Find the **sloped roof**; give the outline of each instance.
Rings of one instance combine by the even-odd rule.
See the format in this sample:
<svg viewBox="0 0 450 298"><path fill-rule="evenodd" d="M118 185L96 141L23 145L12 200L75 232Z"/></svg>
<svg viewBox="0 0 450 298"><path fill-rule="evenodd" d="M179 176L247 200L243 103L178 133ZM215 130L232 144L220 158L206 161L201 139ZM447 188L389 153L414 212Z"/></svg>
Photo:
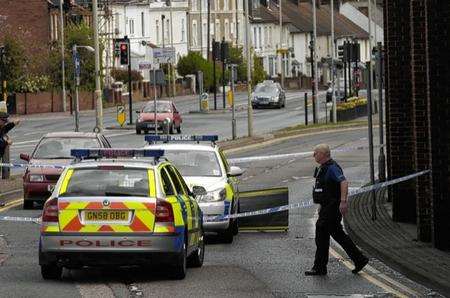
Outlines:
<svg viewBox="0 0 450 298"><path fill-rule="evenodd" d="M289 1L284 1L282 9L283 19L284 24L289 23L297 28L297 32L308 33L313 31L313 8L311 3L302 2L297 5ZM342 36L353 36L359 39L368 39L368 33L341 14L335 10L335 37L338 38ZM316 9L317 23L317 32L318 36L329 35L331 34L331 13L329 5L322 5L321 7ZM279 18L278 7L271 3L268 7L260 6L255 12L253 22L265 22L278 23Z"/></svg>

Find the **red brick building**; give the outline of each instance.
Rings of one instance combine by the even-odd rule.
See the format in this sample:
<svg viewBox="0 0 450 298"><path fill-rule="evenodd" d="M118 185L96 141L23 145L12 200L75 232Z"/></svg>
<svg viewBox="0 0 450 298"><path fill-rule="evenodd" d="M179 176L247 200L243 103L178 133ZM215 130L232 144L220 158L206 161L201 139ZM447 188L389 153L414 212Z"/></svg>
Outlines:
<svg viewBox="0 0 450 298"><path fill-rule="evenodd" d="M394 186L390 193L393 203L393 216L395 221L417 223L418 240L426 242L431 241L435 247L444 250L450 250L450 69L450 1L432 0L384 0L385 23L386 65L386 99L388 172L389 178L404 176L420 170L431 169L431 174Z"/></svg>

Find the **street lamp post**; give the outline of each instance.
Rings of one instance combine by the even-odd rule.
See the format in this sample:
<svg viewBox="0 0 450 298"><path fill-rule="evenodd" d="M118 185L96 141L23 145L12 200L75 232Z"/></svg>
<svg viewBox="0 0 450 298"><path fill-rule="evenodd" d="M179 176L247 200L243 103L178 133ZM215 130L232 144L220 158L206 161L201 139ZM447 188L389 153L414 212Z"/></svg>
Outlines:
<svg viewBox="0 0 450 298"><path fill-rule="evenodd" d="M336 69L335 66L335 42L334 21L334 0L331 0L330 6L331 6L330 12L331 14L331 43L332 41L331 50L331 56L332 58L331 69L332 81L331 79L332 87L332 107L333 123L337 123L337 112L335 88Z"/></svg>
<svg viewBox="0 0 450 298"><path fill-rule="evenodd" d="M73 45L72 50L72 54L74 63L75 79L75 91L74 112L74 120L75 126L74 131L77 132L79 131L79 91L78 91L80 83L80 60L77 49L80 48L84 48L91 52L95 52L95 49L89 46L83 46Z"/></svg>
<svg viewBox="0 0 450 298"><path fill-rule="evenodd" d="M175 77L175 63L174 59L172 59L171 64L171 70L172 88L172 97L174 97L176 92ZM171 44L171 48L174 49L173 36L173 27L172 4L172 0L169 1L170 5L169 10L170 8L169 14L170 12L170 34Z"/></svg>
<svg viewBox="0 0 450 298"><path fill-rule="evenodd" d="M314 67L314 92L313 101L314 113L316 114L315 123L318 123L319 115L319 105L317 101L318 97L318 71L316 55L317 53L317 23L316 4L316 0L312 0L313 4L313 25L314 45L313 43L314 49L314 55L313 59Z"/></svg>
<svg viewBox="0 0 450 298"><path fill-rule="evenodd" d="M250 31L249 20L250 16L249 11L249 0L244 0L244 5L245 5L244 9L246 13L245 16L245 44L246 48L247 68L247 85L248 107L247 109L248 113L248 136L251 137L253 136L253 112L251 100L252 100L251 95L252 86L251 85L251 63L250 40L250 34L249 29Z"/></svg>
<svg viewBox="0 0 450 298"><path fill-rule="evenodd" d="M282 0L279 0L279 17L280 35L280 39L279 43L280 43L279 47L280 51L283 47L283 36L282 17ZM284 54L281 50L280 53L280 73L281 77L280 78L282 88L284 88L284 67L285 69L284 62Z"/></svg>
<svg viewBox="0 0 450 298"><path fill-rule="evenodd" d="M96 112L96 126L93 131L100 132L103 130L103 109L101 92L100 71L100 54L99 45L98 12L98 7L97 0L92 0L93 14L94 35L95 65L95 90Z"/></svg>
<svg viewBox="0 0 450 298"><path fill-rule="evenodd" d="M62 82L62 98L63 112L66 112L66 95L65 76L65 57L64 52L65 54L64 35L64 24L63 5L63 1L65 0L60 0L59 4L60 16L60 31L61 51L61 62Z"/></svg>

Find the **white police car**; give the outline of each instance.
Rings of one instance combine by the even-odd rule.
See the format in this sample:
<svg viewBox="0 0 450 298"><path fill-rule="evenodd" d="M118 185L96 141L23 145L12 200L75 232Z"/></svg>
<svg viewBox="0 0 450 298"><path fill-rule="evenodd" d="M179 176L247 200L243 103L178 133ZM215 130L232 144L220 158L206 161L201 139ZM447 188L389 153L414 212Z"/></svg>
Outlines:
<svg viewBox="0 0 450 298"><path fill-rule="evenodd" d="M206 189L207 194L196 198L204 216L223 216L239 213L239 198L238 181L236 177L243 174L243 170L238 167L229 165L223 152L215 142L218 140L218 136L164 135L148 135L144 138L150 145L146 148L164 150L166 158L176 166L192 191L194 186L201 186ZM233 242L233 236L238 233L238 219L225 219L212 222L204 222L203 225L205 232L217 232L224 242L229 243ZM201 143L199 142L208 142L209 144ZM156 142L164 142L159 144Z"/></svg>

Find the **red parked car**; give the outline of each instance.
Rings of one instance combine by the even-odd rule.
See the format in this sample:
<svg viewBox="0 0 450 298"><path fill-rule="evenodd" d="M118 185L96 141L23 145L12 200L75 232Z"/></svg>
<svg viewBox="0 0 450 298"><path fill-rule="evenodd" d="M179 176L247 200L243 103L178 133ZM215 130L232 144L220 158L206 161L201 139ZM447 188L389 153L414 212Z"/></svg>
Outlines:
<svg viewBox="0 0 450 298"><path fill-rule="evenodd" d="M181 115L177 109L172 101L163 101L159 100L156 105L157 107L156 111L157 129L159 130L163 130L168 128L170 134L173 134L175 130L179 133L181 133L181 127L182 119ZM140 115L139 116L136 123L136 133L140 135L143 130L147 135L147 133L155 130L155 111L154 106L155 106L153 101L148 101L145 105L141 110L136 112Z"/></svg>
<svg viewBox="0 0 450 298"><path fill-rule="evenodd" d="M32 209L34 202L44 202L50 195L53 187L59 178L64 166L72 162L73 158L70 154L70 149L81 148L110 148L111 146L107 139L101 134L95 133L73 132L58 132L56 133L49 133L43 136L35 148L31 156L27 154L20 154L20 158L26 161L31 165L43 165L43 167L27 167L23 177L24 209ZM47 167L44 165L50 165Z"/></svg>

